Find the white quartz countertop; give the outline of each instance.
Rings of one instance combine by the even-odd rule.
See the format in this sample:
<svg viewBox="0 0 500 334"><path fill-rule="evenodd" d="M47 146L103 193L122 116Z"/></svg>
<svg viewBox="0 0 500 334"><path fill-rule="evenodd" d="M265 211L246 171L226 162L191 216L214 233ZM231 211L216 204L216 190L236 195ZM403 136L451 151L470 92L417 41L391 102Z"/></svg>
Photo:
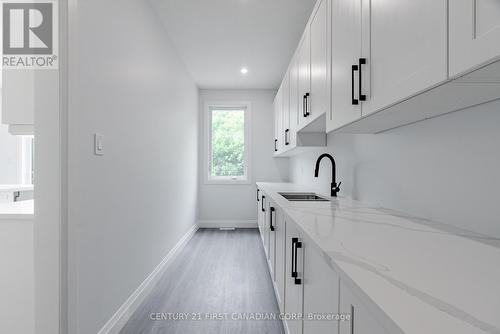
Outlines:
<svg viewBox="0 0 500 334"><path fill-rule="evenodd" d="M34 187L33 185L13 184L0 184L0 192L9 192L26 191L30 191L34 189Z"/></svg>
<svg viewBox="0 0 500 334"><path fill-rule="evenodd" d="M27 200L25 201L14 202L6 203L0 203L0 220L5 220L32 219L34 214L34 200Z"/></svg>
<svg viewBox="0 0 500 334"><path fill-rule="evenodd" d="M378 208L373 208L356 201L343 198L332 198L331 202L289 202L277 192L312 191L307 188L287 183L256 183L284 212L286 218L295 222L303 231L306 237L322 250L344 282L363 300L376 316L382 315L384 327L391 333L422 334L461 334L500 333L500 248L492 244L498 240L485 238L474 234L443 229L437 224L433 226L432 222Z"/></svg>

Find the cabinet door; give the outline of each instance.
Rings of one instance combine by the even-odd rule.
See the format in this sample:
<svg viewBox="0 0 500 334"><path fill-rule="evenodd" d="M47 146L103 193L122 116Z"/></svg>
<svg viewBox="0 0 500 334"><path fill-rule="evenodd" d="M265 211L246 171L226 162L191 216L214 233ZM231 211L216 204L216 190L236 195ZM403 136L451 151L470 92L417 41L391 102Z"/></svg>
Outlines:
<svg viewBox="0 0 500 334"><path fill-rule="evenodd" d="M298 127L298 122L300 113L299 110L301 110L299 95L298 82L299 73L298 66L298 58L296 55L291 62L289 74L290 99L289 104L290 131L290 144L291 148L296 147L296 131Z"/></svg>
<svg viewBox="0 0 500 334"><path fill-rule="evenodd" d="M269 240L269 246L268 259L271 277L274 283L275 280L276 252L276 235L274 226L276 221L278 208L273 202L270 202L269 209L268 220L266 228L268 230Z"/></svg>
<svg viewBox="0 0 500 334"><path fill-rule="evenodd" d="M263 226L262 230L263 232L264 250L265 248L266 259L269 259L269 244L270 240L268 224L270 212L270 207L269 200L266 196L264 204L264 209L265 211L263 217L263 223L262 221Z"/></svg>
<svg viewBox="0 0 500 334"><path fill-rule="evenodd" d="M2 78L0 81L0 92L2 96L0 100L2 105L0 109L2 113L0 119L3 124L14 125L34 125L34 114L35 106L34 102L35 92L34 88L35 82L35 70L5 70L0 72Z"/></svg>
<svg viewBox="0 0 500 334"><path fill-rule="evenodd" d="M290 146L290 126L291 128L290 121L290 89L289 72L287 72L284 77L282 85L283 103L282 109L283 121L283 125L281 134L282 136L283 147L283 151L289 150Z"/></svg>
<svg viewBox="0 0 500 334"><path fill-rule="evenodd" d="M259 214L259 226L261 234L261 236L264 248L267 257L266 241L265 238L265 228L264 224L266 216L266 195L263 193L261 197L261 202Z"/></svg>
<svg viewBox="0 0 500 334"><path fill-rule="evenodd" d="M262 229L261 222L262 218L261 211L261 199L262 193L260 189L258 187L257 190L257 200L256 204L257 208L257 220L259 231L262 237Z"/></svg>
<svg viewBox="0 0 500 334"><path fill-rule="evenodd" d="M332 109L330 114L327 118L327 131L331 131L356 120L361 117L361 108L358 100L357 89L357 74L353 69L361 55L361 23L362 21L361 0L332 0L332 91Z"/></svg>
<svg viewBox="0 0 500 334"><path fill-rule="evenodd" d="M275 124L274 132L275 134L274 141L275 139L274 148L275 153L279 153L281 151L282 139L281 133L282 123L282 109L283 95L282 87L280 87L275 98L274 103L274 119Z"/></svg>
<svg viewBox="0 0 500 334"><path fill-rule="evenodd" d="M308 99L309 109L309 115L307 119L309 122L321 115L329 111L330 107L330 61L331 57L330 52L331 39L330 32L330 0L319 0L311 19L310 28L310 95Z"/></svg>
<svg viewBox="0 0 500 334"><path fill-rule="evenodd" d="M310 93L310 43L309 28L307 27L302 39L299 45L298 52L298 77L299 99L300 108L299 123L299 127L302 127L306 125L308 120L307 120L305 95Z"/></svg>
<svg viewBox="0 0 500 334"><path fill-rule="evenodd" d="M363 116L400 101L448 79L447 72L448 61L447 50L447 0L363 0L363 29L363 42L362 57L366 59L367 64L360 64L360 70L365 79L360 93L368 96L362 106L362 112ZM371 75L371 88L368 81L367 75Z"/></svg>
<svg viewBox="0 0 500 334"><path fill-rule="evenodd" d="M286 273L285 269L286 261L286 225L283 214L282 210L278 210L276 214L275 232L276 238L275 269L275 282L277 293L277 299L280 310L280 312L284 312L285 308L284 302L285 300L285 279Z"/></svg>
<svg viewBox="0 0 500 334"><path fill-rule="evenodd" d="M290 317L299 315L303 313L303 286L302 282L303 278L303 248L297 248L297 241L302 243L302 239L297 227L292 223L287 222L286 235L286 248L285 295L285 313ZM285 321L288 330L288 334L302 334L302 318L296 318L294 319L290 318ZM293 277L292 272L297 272L297 277Z"/></svg>
<svg viewBox="0 0 500 334"><path fill-rule="evenodd" d="M449 2L450 65L450 76L454 76L491 60L500 56L500 1L496 0L454 0Z"/></svg>
<svg viewBox="0 0 500 334"><path fill-rule="evenodd" d="M341 282L340 287L340 314L348 314L351 316L349 321L340 321L340 334L386 334L388 333L367 309L351 291L351 290Z"/></svg>
<svg viewBox="0 0 500 334"><path fill-rule="evenodd" d="M332 269L324 259L323 253L313 246L304 245L304 298L304 333L325 334L337 334L339 329L339 323L336 319L326 320L320 320L308 317L311 315L326 314L339 314L339 277L336 272Z"/></svg>

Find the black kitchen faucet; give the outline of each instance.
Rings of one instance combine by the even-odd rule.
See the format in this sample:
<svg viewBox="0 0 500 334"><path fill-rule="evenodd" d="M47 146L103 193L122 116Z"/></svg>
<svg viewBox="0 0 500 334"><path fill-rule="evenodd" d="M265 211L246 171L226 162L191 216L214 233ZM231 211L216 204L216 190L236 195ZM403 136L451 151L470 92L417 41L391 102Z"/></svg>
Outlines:
<svg viewBox="0 0 500 334"><path fill-rule="evenodd" d="M334 158L329 154L325 153L325 154L320 155L316 162L315 173L315 177L317 178L319 174L319 169L321 160L326 157L329 158L332 163L332 172L331 191L331 196L333 197L337 197L337 194L340 190L341 181L337 186L336 179L336 164Z"/></svg>

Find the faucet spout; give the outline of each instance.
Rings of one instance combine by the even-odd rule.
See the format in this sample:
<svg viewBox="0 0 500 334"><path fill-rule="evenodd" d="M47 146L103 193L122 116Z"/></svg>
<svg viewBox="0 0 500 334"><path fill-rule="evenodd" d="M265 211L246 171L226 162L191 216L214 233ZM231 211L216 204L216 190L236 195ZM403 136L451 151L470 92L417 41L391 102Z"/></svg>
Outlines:
<svg viewBox="0 0 500 334"><path fill-rule="evenodd" d="M320 164L323 158L327 158L331 161L332 165L332 173L331 192L331 196L333 197L337 197L337 193L340 191L340 187L341 181L338 185L336 182L336 164L334 158L329 154L326 153L319 156L316 162L315 171L315 175L316 179L319 175L319 172Z"/></svg>

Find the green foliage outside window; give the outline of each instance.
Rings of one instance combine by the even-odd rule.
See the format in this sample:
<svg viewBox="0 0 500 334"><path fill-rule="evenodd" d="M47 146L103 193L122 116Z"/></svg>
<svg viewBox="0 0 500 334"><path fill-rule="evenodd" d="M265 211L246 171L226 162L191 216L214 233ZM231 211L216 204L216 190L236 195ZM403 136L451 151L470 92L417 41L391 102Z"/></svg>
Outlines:
<svg viewBox="0 0 500 334"><path fill-rule="evenodd" d="M212 152L211 175L219 177L222 176L243 176L244 172L245 134L245 114L244 110L212 110Z"/></svg>

